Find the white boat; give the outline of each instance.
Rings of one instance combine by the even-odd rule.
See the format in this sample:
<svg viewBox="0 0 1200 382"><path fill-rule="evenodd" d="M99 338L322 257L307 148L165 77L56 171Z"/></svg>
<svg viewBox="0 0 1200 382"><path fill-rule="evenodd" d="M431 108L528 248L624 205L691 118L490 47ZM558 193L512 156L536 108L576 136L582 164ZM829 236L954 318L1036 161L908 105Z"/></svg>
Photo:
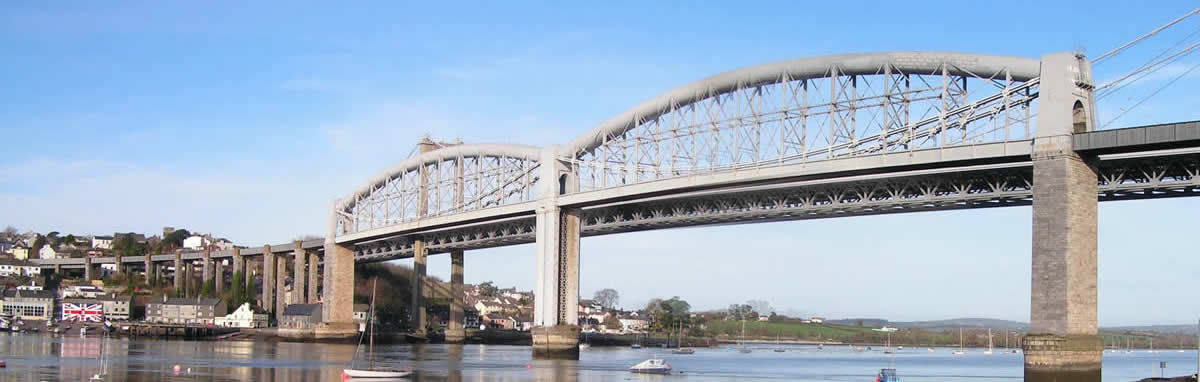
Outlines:
<svg viewBox="0 0 1200 382"><path fill-rule="evenodd" d="M380 378L403 378L412 374L412 371L392 370L371 370L349 369L344 369L343 373L346 377L353 378L367 378L371 379Z"/></svg>
<svg viewBox="0 0 1200 382"><path fill-rule="evenodd" d="M988 332L988 337L989 339L988 348L984 353L985 355L989 355L993 354L993 346L991 329L989 327Z"/></svg>
<svg viewBox="0 0 1200 382"><path fill-rule="evenodd" d="M355 369L353 363L350 369L343 369L343 376L350 378L368 378L372 379L385 378L403 378L412 374L412 370L376 369L373 362L374 317L375 309L375 291L378 279L373 279L370 307L366 320L368 323L368 330L364 333L370 337L368 355L369 364L367 369ZM357 355L358 348L361 344L361 335L354 354Z"/></svg>
<svg viewBox="0 0 1200 382"><path fill-rule="evenodd" d="M965 355L966 353L965 349L963 346L963 331L961 327L960 329L960 349L952 351L952 355Z"/></svg>
<svg viewBox="0 0 1200 382"><path fill-rule="evenodd" d="M739 342L738 351L741 353L751 353L751 349L745 346L745 321L743 317L742 322L741 337Z"/></svg>
<svg viewBox="0 0 1200 382"><path fill-rule="evenodd" d="M86 326L81 326L80 329L80 335L82 336L86 336L88 331L90 328Z"/></svg>
<svg viewBox="0 0 1200 382"><path fill-rule="evenodd" d="M671 370L671 366L662 359L652 358L641 362L631 367L630 366L630 371L635 373L668 374Z"/></svg>

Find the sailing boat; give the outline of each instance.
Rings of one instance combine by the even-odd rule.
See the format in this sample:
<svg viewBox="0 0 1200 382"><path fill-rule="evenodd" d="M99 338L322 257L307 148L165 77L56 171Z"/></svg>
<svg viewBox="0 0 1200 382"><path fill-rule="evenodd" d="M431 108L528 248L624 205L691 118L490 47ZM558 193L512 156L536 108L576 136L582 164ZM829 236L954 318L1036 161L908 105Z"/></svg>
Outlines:
<svg viewBox="0 0 1200 382"><path fill-rule="evenodd" d="M738 350L741 353L751 353L751 351L745 344L745 321L743 317L742 322L742 329L740 342Z"/></svg>
<svg viewBox="0 0 1200 382"><path fill-rule="evenodd" d="M400 378L409 376L412 372L406 371L387 369L382 369L378 370L374 368L373 352L375 301L376 287L378 279L374 278L372 286L372 294L370 304L370 310L367 315L369 343L368 357L369 363L367 369L355 369L353 363L351 369L343 369L343 376L353 378ZM361 335L358 346L361 346ZM356 345L355 355L358 351Z"/></svg>
<svg viewBox="0 0 1200 382"><path fill-rule="evenodd" d="M776 343L776 347L773 352L786 352L786 349L782 348L780 345L780 335L782 330L780 330L780 331L777 335Z"/></svg>
<svg viewBox="0 0 1200 382"><path fill-rule="evenodd" d="M680 326L679 336L677 339L677 348L672 351L673 354L689 355L695 353L695 350L691 347L682 347L683 339L683 326L681 321Z"/></svg>
<svg viewBox="0 0 1200 382"><path fill-rule="evenodd" d="M965 350L963 346L963 330L960 326L960 349L952 352L952 355L962 355L966 354Z"/></svg>
<svg viewBox="0 0 1200 382"><path fill-rule="evenodd" d="M991 329L989 327L988 332L988 340L989 338L988 348L989 349L984 352L985 355L989 355L993 354L993 345Z"/></svg>

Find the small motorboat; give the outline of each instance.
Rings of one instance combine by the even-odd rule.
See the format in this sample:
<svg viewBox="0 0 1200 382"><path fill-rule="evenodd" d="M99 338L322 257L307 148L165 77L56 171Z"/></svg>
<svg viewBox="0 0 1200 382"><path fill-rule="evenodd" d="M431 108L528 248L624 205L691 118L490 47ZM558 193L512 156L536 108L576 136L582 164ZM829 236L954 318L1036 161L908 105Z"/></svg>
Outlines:
<svg viewBox="0 0 1200 382"><path fill-rule="evenodd" d="M671 366L662 359L652 358L641 362L631 367L630 371L634 373L663 374L669 374L671 370Z"/></svg>
<svg viewBox="0 0 1200 382"><path fill-rule="evenodd" d="M631 349L641 349L642 347L643 346L639 343L635 343L631 345Z"/></svg>
<svg viewBox="0 0 1200 382"><path fill-rule="evenodd" d="M365 378L369 379L386 378L403 378L412 374L412 370L394 370L390 369L386 370L372 370L350 369L343 369L343 375L350 378Z"/></svg>
<svg viewBox="0 0 1200 382"><path fill-rule="evenodd" d="M885 368L880 370L877 375L876 382L899 382L899 379L894 368Z"/></svg>
<svg viewBox="0 0 1200 382"><path fill-rule="evenodd" d="M590 348L591 347L589 343L583 343L579 345L579 349L582 350L586 350Z"/></svg>

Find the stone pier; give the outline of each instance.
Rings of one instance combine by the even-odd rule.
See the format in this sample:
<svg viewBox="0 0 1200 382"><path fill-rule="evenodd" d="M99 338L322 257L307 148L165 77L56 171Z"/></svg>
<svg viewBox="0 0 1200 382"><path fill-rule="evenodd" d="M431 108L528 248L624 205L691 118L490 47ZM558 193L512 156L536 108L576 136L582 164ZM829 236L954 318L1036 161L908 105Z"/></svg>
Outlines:
<svg viewBox="0 0 1200 382"><path fill-rule="evenodd" d="M211 256L211 249L206 245L202 252L202 271L201 288L203 289L206 284L212 282L213 278L213 262Z"/></svg>
<svg viewBox="0 0 1200 382"><path fill-rule="evenodd" d="M463 250L452 250L450 254L451 262L451 286L450 290L451 296L448 325L445 331L445 343L458 344L463 343L465 336L463 310L464 310L463 291L463 275L464 267Z"/></svg>
<svg viewBox="0 0 1200 382"><path fill-rule="evenodd" d="M193 261L185 261L184 266L184 297L193 297L198 294L194 285L193 268Z"/></svg>
<svg viewBox="0 0 1200 382"><path fill-rule="evenodd" d="M318 276L319 258L316 250L312 251L308 251L308 269L309 267L307 286L307 301L310 303L316 303L318 300Z"/></svg>
<svg viewBox="0 0 1200 382"><path fill-rule="evenodd" d="M218 260L213 262L214 280L214 289L216 294L215 298L216 297L220 296L224 289L223 264L223 260Z"/></svg>
<svg viewBox="0 0 1200 382"><path fill-rule="evenodd" d="M95 276L93 268L93 264L91 256L84 256L84 280L89 281L94 280L94 276Z"/></svg>
<svg viewBox="0 0 1200 382"><path fill-rule="evenodd" d="M534 327L532 331L533 358L568 359L579 359L578 341L580 331L577 311L579 287L580 215L579 209L565 209L557 206L557 197L561 194L570 193L577 189L577 181L568 164L559 160L556 154L557 146L550 146L542 149L539 171L541 179L560 179L560 182L539 182L538 191L540 203L536 211L536 274L534 310Z"/></svg>
<svg viewBox="0 0 1200 382"><path fill-rule="evenodd" d="M293 252L294 261L293 266L293 278L292 299L290 302L294 304L303 304L307 303L307 292L305 287L307 279L306 273L307 269L307 254L302 245L303 241L297 240Z"/></svg>
<svg viewBox="0 0 1200 382"><path fill-rule="evenodd" d="M123 266L122 257L120 254L114 254L114 274L119 275L124 274L123 270Z"/></svg>
<svg viewBox="0 0 1200 382"><path fill-rule="evenodd" d="M1031 329L1024 341L1024 381L1032 382L1100 381L1103 340L1097 334L1097 175L1086 159L1073 151L1071 134L1093 130L1091 79L1087 59L1067 53L1043 56L1036 135L1034 139L1033 168L1033 230L1031 305Z"/></svg>
<svg viewBox="0 0 1200 382"><path fill-rule="evenodd" d="M286 284L285 284L287 272L287 256L281 254L275 256L276 261L275 266L276 270L274 274L276 279L275 290L275 316L276 322L282 322L282 316L287 305L286 296Z"/></svg>
<svg viewBox="0 0 1200 382"><path fill-rule="evenodd" d="M338 233L340 216L337 211L340 201L335 201L331 206L329 216L327 233L325 239L323 298L322 311L323 322L317 325L314 331L314 337L319 339L330 338L354 338L357 334L357 326L353 321L353 314L354 255L352 246L337 243L335 239Z"/></svg>
<svg viewBox="0 0 1200 382"><path fill-rule="evenodd" d="M234 247L232 250L232 259L231 263L232 267L231 274L231 290L237 290L239 287L245 289L246 281L249 277L246 271L246 266L244 257L240 254L240 248ZM242 281L243 285L235 287L232 284L233 282L237 282L236 276L240 273L243 277Z"/></svg>
<svg viewBox="0 0 1200 382"><path fill-rule="evenodd" d="M182 254L182 249L177 249L174 253L174 271L173 275L174 279L174 288L177 294L181 293L184 289L183 276L183 263L181 258Z"/></svg>
<svg viewBox="0 0 1200 382"><path fill-rule="evenodd" d="M411 290L412 296L410 306L410 323L411 333L417 337L426 337L426 314L425 291L424 285L426 276L427 253L424 240L419 238L413 241L413 272L411 282Z"/></svg>
<svg viewBox="0 0 1200 382"><path fill-rule="evenodd" d="M144 254L144 268L145 278L146 284L152 287L156 285L157 278L157 274L154 263L152 259L154 255L148 254Z"/></svg>
<svg viewBox="0 0 1200 382"><path fill-rule="evenodd" d="M275 287L276 283L275 276L276 263L275 256L272 252L269 245L263 245L262 268L263 270L261 307L266 310L272 313L270 317L275 317Z"/></svg>

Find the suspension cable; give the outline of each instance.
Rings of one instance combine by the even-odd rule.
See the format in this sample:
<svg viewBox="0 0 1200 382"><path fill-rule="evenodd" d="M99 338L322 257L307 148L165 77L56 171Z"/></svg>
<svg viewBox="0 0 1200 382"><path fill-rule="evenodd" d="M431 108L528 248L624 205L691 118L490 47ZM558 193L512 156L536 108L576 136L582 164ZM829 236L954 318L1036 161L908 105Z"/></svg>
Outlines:
<svg viewBox="0 0 1200 382"><path fill-rule="evenodd" d="M1096 91L1100 91L1115 86L1132 77L1148 70L1156 71L1167 64L1184 55L1188 54L1200 46L1200 42L1196 42L1181 50L1167 57L1143 66L1115 80L1109 82L1096 88Z"/></svg>
<svg viewBox="0 0 1200 382"><path fill-rule="evenodd" d="M1182 21L1187 18L1200 13L1200 8L1197 8L1172 21L1149 32L1111 51L1092 60L1091 62L1093 66L1097 65L1136 44Z"/></svg>
<svg viewBox="0 0 1200 382"><path fill-rule="evenodd" d="M1102 125L1101 128L1102 129L1110 125L1128 113L1159 93L1196 69L1200 67L1200 63L1193 65L1187 70L1181 73L1162 86L1160 87L1150 94L1146 96L1130 107L1124 110L1118 115Z"/></svg>

